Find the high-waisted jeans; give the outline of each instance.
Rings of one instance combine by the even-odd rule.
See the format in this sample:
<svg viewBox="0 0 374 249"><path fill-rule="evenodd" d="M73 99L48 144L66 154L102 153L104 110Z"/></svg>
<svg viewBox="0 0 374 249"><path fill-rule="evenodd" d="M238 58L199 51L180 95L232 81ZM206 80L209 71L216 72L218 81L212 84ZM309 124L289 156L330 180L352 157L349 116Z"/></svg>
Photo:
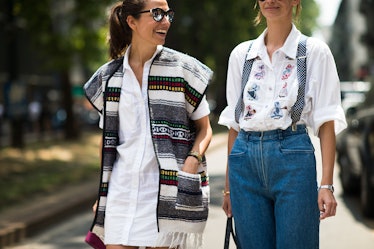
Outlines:
<svg viewBox="0 0 374 249"><path fill-rule="evenodd" d="M304 125L298 125L296 132L289 128L285 130L276 130L261 132L252 132L240 131L229 156L229 172L230 194L232 209L240 249L319 249L319 222L318 195L316 169L316 162L314 154L314 148Z"/></svg>

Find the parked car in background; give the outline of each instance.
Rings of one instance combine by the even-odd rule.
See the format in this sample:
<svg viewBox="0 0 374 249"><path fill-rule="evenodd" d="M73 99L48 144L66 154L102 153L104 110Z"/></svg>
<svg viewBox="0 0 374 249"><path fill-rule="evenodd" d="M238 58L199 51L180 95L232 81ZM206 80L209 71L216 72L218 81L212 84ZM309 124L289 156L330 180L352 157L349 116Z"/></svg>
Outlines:
<svg viewBox="0 0 374 249"><path fill-rule="evenodd" d="M367 92L371 89L371 84L370 82L360 81L342 81L340 85L341 90L342 102L343 109L346 111L353 107L355 107L359 105L365 101L366 96Z"/></svg>
<svg viewBox="0 0 374 249"><path fill-rule="evenodd" d="M345 130L337 136L337 161L340 168L340 177L343 188L344 194L351 195L359 195L363 214L368 217L374 217L374 105L366 105L362 103L350 107L346 109L346 114L348 125L347 129Z"/></svg>

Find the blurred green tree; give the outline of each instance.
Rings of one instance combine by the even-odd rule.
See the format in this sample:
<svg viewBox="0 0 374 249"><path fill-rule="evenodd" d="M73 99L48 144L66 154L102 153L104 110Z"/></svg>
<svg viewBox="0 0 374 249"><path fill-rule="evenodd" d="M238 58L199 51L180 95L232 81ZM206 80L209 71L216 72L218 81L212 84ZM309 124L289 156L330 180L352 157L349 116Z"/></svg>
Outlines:
<svg viewBox="0 0 374 249"><path fill-rule="evenodd" d="M100 64L107 60L105 43L106 35L106 11L108 7L114 0L66 0L62 1L44 0L5 0L4 5L13 7L10 11L13 19L22 24L22 32L26 33L34 49L42 59L42 68L47 71L56 74L60 82L63 104L63 108L66 113L66 121L64 129L66 139L73 139L79 136L80 130L74 115L72 91L72 79L71 75L72 71L78 67L90 72Z"/></svg>
<svg viewBox="0 0 374 249"><path fill-rule="evenodd" d="M227 66L229 55L232 49L239 43L246 40L255 38L264 30L264 23L255 28L253 21L258 11L255 7L256 1L238 0L234 2L229 2L225 0L197 0L177 1L169 1L169 6L176 11L176 16L171 29L168 34L167 45L171 47L194 56L209 66L214 71L215 76L208 90L208 98L211 102L214 114L218 115L222 111L226 104L225 89ZM313 31L317 26L316 19L319 13L318 7L314 0L302 1L303 9L300 23L297 24L301 31L307 35L311 35Z"/></svg>
<svg viewBox="0 0 374 249"><path fill-rule="evenodd" d="M79 134L79 128L76 124L73 108L71 71L78 65L83 66L86 75L90 75L96 68L108 59L106 51L107 47L105 41L107 33L106 16L108 6L116 1L110 0L66 0L62 1L42 0L4 0L2 2L11 2L13 7L12 14L19 20L37 52L43 54L43 65L47 69L57 73L61 82L64 103L62 103L67 115L65 130L66 138L76 138ZM169 33L166 45L170 47L192 55L201 60L213 69L215 73L215 77L208 91L208 98L211 102L214 114L219 114L226 104L225 89L227 63L231 50L240 42L257 37L264 30L264 25L254 26L253 21L258 11L254 7L256 1L238 0L231 2L223 0L190 0L186 1L176 0L169 0L169 4L177 13L175 20ZM305 34L310 35L316 26L316 18L318 14L318 8L314 0L303 1L303 11L299 27Z"/></svg>

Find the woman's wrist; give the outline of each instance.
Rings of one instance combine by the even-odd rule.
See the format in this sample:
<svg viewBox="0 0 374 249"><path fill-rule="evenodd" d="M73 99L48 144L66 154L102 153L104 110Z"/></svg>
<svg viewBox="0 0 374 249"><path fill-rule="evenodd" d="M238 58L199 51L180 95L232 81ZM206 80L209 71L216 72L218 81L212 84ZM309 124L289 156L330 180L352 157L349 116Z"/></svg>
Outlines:
<svg viewBox="0 0 374 249"><path fill-rule="evenodd" d="M189 156L193 157L197 159L199 163L202 163L203 158L203 154L202 156L199 152L191 150L188 154L187 156L189 157Z"/></svg>

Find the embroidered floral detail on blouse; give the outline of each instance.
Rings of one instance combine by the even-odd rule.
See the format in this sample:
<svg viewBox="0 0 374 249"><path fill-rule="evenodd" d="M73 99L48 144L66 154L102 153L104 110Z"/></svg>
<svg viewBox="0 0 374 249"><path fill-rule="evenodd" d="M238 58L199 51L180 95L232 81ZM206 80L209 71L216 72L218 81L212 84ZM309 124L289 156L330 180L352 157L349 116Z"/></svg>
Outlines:
<svg viewBox="0 0 374 249"><path fill-rule="evenodd" d="M264 78L265 74L265 67L262 63L261 65L259 65L257 70L254 75L257 80L260 80Z"/></svg>
<svg viewBox="0 0 374 249"><path fill-rule="evenodd" d="M287 86L287 82L285 82L283 86L282 87L282 88L279 93L279 97L282 98L286 97L288 94Z"/></svg>
<svg viewBox="0 0 374 249"><path fill-rule="evenodd" d="M258 98L257 93L256 93L260 88L257 84L253 84L249 90L247 92L247 98L250 100L257 100Z"/></svg>
<svg viewBox="0 0 374 249"><path fill-rule="evenodd" d="M274 108L271 115L271 118L275 119L279 119L283 117L283 113L282 109L287 109L287 107L281 107L279 102L275 102L274 104Z"/></svg>
<svg viewBox="0 0 374 249"><path fill-rule="evenodd" d="M252 117L256 112L255 108L254 110L249 104L247 107L246 105L246 113L244 117L244 120L247 120L252 118Z"/></svg>
<svg viewBox="0 0 374 249"><path fill-rule="evenodd" d="M285 80L289 78L291 74L294 67L295 66L293 66L290 64L288 64L283 72L282 76L282 80Z"/></svg>

